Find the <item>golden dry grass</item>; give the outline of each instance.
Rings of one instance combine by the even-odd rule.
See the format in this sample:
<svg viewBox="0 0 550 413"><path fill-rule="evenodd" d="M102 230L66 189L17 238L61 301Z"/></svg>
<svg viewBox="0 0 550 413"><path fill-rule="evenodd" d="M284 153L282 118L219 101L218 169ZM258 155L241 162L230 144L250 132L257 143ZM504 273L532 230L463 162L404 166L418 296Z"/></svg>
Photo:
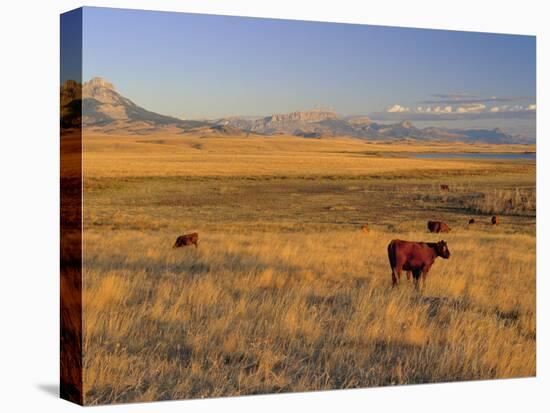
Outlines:
<svg viewBox="0 0 550 413"><path fill-rule="evenodd" d="M494 189L491 191L484 193L468 202L467 205L474 211L489 214L497 214L514 215L518 214L527 215L536 215L536 191L533 189L524 189L516 188L512 190Z"/></svg>
<svg viewBox="0 0 550 413"><path fill-rule="evenodd" d="M222 396L478 379L531 376L535 374L535 218L533 214L505 216L498 227L491 226L485 213L472 211L468 199L494 191L535 191L535 162L446 160L397 158L386 152L403 152L404 148L345 139L313 140L283 137L271 138L90 136L85 141L83 331L85 404ZM451 260L436 260L424 289L416 292L404 276L398 289L392 289L386 246L392 238L428 241L446 239L452 254ZM200 235L199 248L171 249L177 235L197 230ZM445 219L454 229L449 235L427 234L426 219ZM438 191L441 182L451 185L449 193ZM421 145L407 148L413 153L429 149ZM497 147L492 151L521 150L513 147ZM476 216L477 225L467 226L469 217ZM360 230L367 223L369 234Z"/></svg>
<svg viewBox="0 0 550 413"><path fill-rule="evenodd" d="M407 175L417 170L428 171L485 171L489 163L454 160L427 160L402 157L380 157L380 153L429 152L468 152L472 151L493 152L519 152L535 149L530 145L496 145L436 144L371 143L352 138L324 139L319 140L288 136L266 137L197 137L182 135L152 135L142 136L94 135L85 136L84 172L87 177L174 176L204 177L209 176L293 176L314 175L363 176L389 173Z"/></svg>
<svg viewBox="0 0 550 413"><path fill-rule="evenodd" d="M88 230L85 243L86 258L84 282L84 383L87 404L180 398L205 397L463 380L529 376L535 373L535 242L531 236L511 235L504 244L500 235L463 232L445 235L452 253L451 260L437 260L423 290L417 293L404 276L398 289L390 289L390 271L384 248L393 237L438 239L437 235L372 233L355 232L283 234L263 233L238 234L212 233L203 235L198 249L171 250L172 237L161 233L126 231L109 234Z"/></svg>

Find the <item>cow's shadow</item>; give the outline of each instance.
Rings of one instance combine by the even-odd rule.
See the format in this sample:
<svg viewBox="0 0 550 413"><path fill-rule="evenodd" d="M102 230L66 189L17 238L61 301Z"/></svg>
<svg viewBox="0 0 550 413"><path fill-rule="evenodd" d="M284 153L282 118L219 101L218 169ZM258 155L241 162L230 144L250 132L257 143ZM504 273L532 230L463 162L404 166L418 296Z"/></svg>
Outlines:
<svg viewBox="0 0 550 413"><path fill-rule="evenodd" d="M464 299L457 299L448 297L432 296L419 296L412 299L418 304L428 304L427 312L429 318L435 318L439 313L441 309L445 306L457 311L466 311L470 306L469 302Z"/></svg>

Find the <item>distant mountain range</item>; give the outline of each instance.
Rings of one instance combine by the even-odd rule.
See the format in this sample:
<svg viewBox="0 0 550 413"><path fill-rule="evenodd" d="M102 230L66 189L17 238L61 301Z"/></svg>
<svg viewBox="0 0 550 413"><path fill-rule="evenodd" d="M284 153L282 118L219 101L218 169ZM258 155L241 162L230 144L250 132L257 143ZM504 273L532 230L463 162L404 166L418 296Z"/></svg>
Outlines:
<svg viewBox="0 0 550 413"><path fill-rule="evenodd" d="M389 124L377 123L364 116L350 117L340 117L335 112L315 111L308 111L304 112L294 112L287 114L278 114L254 120L235 117L217 120L216 124L235 127L247 131L262 134L272 135L277 134L290 134L303 137L346 136L365 139L378 140L405 139L431 141L481 142L494 144L531 143L529 139L522 136L508 134L498 128L490 129L454 129L430 127L420 129L416 127L409 121Z"/></svg>
<svg viewBox="0 0 550 413"><path fill-rule="evenodd" d="M148 111L117 92L112 84L96 76L82 85L70 80L61 85L61 128L76 127L81 121L84 126L109 132L125 132L143 134L167 128L175 128L183 133L195 133L228 136L239 136L252 134L263 135L274 135L283 134L314 138L344 136L374 140L409 140L460 142L480 142L496 144L521 143L532 143L533 141L522 136L508 134L499 129L453 129L430 127L420 129L408 121L390 124L376 123L365 116L345 117L329 111L299 111L286 114L274 114L270 116L256 118L244 117L233 117L214 120L184 120ZM79 117L81 106L83 117Z"/></svg>

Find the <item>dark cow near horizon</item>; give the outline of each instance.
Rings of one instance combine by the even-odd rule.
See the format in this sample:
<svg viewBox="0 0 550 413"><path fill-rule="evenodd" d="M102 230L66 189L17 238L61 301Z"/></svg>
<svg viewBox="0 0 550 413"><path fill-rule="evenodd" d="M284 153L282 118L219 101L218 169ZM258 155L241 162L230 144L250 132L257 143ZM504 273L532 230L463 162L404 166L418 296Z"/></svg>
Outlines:
<svg viewBox="0 0 550 413"><path fill-rule="evenodd" d="M451 231L451 230L447 223L446 223L442 221L428 221L427 226L429 232L434 233L447 233Z"/></svg>
<svg viewBox="0 0 550 413"><path fill-rule="evenodd" d="M471 218L468 223L469 224L475 224L475 222L476 222L474 218Z"/></svg>
<svg viewBox="0 0 550 413"><path fill-rule="evenodd" d="M419 280L422 277L423 283L434 262L437 257L448 259L451 255L446 242L442 240L436 243L416 242L394 239L389 244L387 248L389 261L392 272L392 286L396 286L400 279L401 271L407 271L407 278L411 277L408 272L412 272L414 280L415 288L418 288Z"/></svg>
<svg viewBox="0 0 550 413"><path fill-rule="evenodd" d="M500 221L499 217L495 215L496 216L492 216L491 221L492 225L497 225L501 222Z"/></svg>
<svg viewBox="0 0 550 413"><path fill-rule="evenodd" d="M449 191L450 189L448 184L441 184L440 187L441 190L444 191Z"/></svg>
<svg viewBox="0 0 550 413"><path fill-rule="evenodd" d="M198 239L199 235L195 232L196 233L185 234L187 235L182 235L177 238L173 248L180 248L185 246L194 245L197 249L198 247Z"/></svg>

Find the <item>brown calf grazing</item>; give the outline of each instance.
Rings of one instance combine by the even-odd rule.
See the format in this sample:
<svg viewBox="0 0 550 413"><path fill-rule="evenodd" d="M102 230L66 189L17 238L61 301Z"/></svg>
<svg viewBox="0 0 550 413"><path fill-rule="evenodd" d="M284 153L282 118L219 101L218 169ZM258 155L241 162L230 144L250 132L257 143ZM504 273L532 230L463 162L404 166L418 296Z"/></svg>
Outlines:
<svg viewBox="0 0 550 413"><path fill-rule="evenodd" d="M440 187L441 190L444 191L449 191L449 185L447 184L441 184Z"/></svg>
<svg viewBox="0 0 550 413"><path fill-rule="evenodd" d="M198 247L198 239L199 235L195 232L196 233L185 234L187 235L182 235L177 238L173 248L180 248L185 246L194 245L197 249Z"/></svg>
<svg viewBox="0 0 550 413"><path fill-rule="evenodd" d="M451 230L447 223L440 221L428 221L427 225L429 232L434 233L447 233L451 231Z"/></svg>
<svg viewBox="0 0 550 413"><path fill-rule="evenodd" d="M366 224L361 227L361 231L365 233L369 233L370 231L369 226Z"/></svg>
<svg viewBox="0 0 550 413"><path fill-rule="evenodd" d="M446 242L442 240L436 243L414 242L395 239L390 242L387 249L389 261L392 272L392 286L396 286L400 278L402 270L407 271L407 278L409 278L411 271L414 279L415 288L418 288L419 280L421 277L424 283L427 275L436 258L441 257L447 260L451 255Z"/></svg>
<svg viewBox="0 0 550 413"><path fill-rule="evenodd" d="M498 216L492 216L491 221L492 225L498 225L500 222L500 220Z"/></svg>
<svg viewBox="0 0 550 413"><path fill-rule="evenodd" d="M471 218L468 223L469 224L475 224L475 219L473 218Z"/></svg>

